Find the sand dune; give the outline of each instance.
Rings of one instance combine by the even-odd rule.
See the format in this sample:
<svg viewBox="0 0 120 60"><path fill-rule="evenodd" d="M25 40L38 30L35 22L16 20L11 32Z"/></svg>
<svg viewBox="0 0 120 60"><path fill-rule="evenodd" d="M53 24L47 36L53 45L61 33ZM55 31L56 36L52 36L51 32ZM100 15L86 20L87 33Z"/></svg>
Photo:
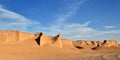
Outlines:
<svg viewBox="0 0 120 60"><path fill-rule="evenodd" d="M63 39L59 34L55 36L48 36L45 34L41 32L34 34L29 33L25 32L15 31L10 30L12 31L5 30L7 31L0 31L0 60L120 60L120 47L116 40L106 40L103 42L89 41L85 40L80 42L79 41L75 42L76 41L72 42L71 40L67 39ZM81 47L83 48L80 48Z"/></svg>

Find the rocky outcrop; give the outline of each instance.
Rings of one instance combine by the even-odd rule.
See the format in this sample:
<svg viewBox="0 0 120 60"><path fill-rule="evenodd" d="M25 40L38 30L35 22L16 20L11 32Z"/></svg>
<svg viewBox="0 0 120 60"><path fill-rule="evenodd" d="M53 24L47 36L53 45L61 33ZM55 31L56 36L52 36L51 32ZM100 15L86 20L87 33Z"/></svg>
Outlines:
<svg viewBox="0 0 120 60"><path fill-rule="evenodd" d="M75 48L72 43L73 42L67 39L62 39L60 35L60 32L58 35L54 36L48 36L41 32L36 34L34 35L36 35L36 39L35 39L37 43L40 47L42 47L46 45L48 45L52 47L63 48Z"/></svg>
<svg viewBox="0 0 120 60"><path fill-rule="evenodd" d="M62 48L62 38L61 40L60 34L59 34L55 36L48 36L41 32L42 33L37 33L36 35L36 39L35 39L38 45L41 47L46 44L50 45L50 46Z"/></svg>
<svg viewBox="0 0 120 60"><path fill-rule="evenodd" d="M73 44L74 46L80 48L93 48L97 46L101 46L102 44L102 42L98 41L93 41L83 40L79 40L75 42L73 42Z"/></svg>
<svg viewBox="0 0 120 60"><path fill-rule="evenodd" d="M115 47L119 46L118 42L115 40L104 40L103 44L101 45L106 47L117 46Z"/></svg>
<svg viewBox="0 0 120 60"><path fill-rule="evenodd" d="M35 38L35 35L30 33L23 32L17 31L19 30L14 31L10 30L12 31L8 30L10 31L6 30L2 31L4 30L0 31L0 43L13 43L22 41L32 39L30 38Z"/></svg>
<svg viewBox="0 0 120 60"><path fill-rule="evenodd" d="M79 40L74 42L73 41L73 45L78 48L84 48L93 49L93 50L99 47L118 47L119 45L119 43L115 40L104 40L104 42L97 41L93 41L83 40Z"/></svg>
<svg viewBox="0 0 120 60"><path fill-rule="evenodd" d="M3 30L5 31L0 31L0 44L4 43L3 44L5 43L8 44L18 43L22 41L22 42L26 40L26 41L30 41L28 40L32 41L30 40L35 41L36 44L41 47L45 45L51 46L52 47L63 48L63 46L66 47L70 46L68 47L72 46L70 47L75 47L72 45L72 41L64 39L61 38L60 34L59 34L55 36L48 36L45 34L41 32L39 32L35 34L28 33L24 32L21 32L17 30L16 31L12 30L5 30L7 31ZM27 45L27 42L26 43Z"/></svg>
<svg viewBox="0 0 120 60"><path fill-rule="evenodd" d="M73 48L75 47L80 48L86 48L91 49L92 48L96 48L100 46L107 47L115 46L119 46L118 42L114 40L105 40L103 43L99 41L93 41L83 40L73 41L73 42L67 39L62 39L60 35L60 32L58 35L54 36L48 36L45 34L41 32L39 32L35 34L28 33L24 32L21 32L17 30L16 31L10 30L12 31L8 30L10 31L7 30L3 30L5 31L0 31L0 44L5 43L9 43L7 44L11 43L9 44L14 43L15 43L23 41L26 41L24 40L29 41L30 40L34 42L34 44L37 44L36 47L37 45L41 47L46 45L59 48L68 48L66 47Z"/></svg>
<svg viewBox="0 0 120 60"><path fill-rule="evenodd" d="M35 34L36 38L35 40L39 46L43 46L47 41L46 42L47 38L46 35L43 33L37 32L39 33Z"/></svg>

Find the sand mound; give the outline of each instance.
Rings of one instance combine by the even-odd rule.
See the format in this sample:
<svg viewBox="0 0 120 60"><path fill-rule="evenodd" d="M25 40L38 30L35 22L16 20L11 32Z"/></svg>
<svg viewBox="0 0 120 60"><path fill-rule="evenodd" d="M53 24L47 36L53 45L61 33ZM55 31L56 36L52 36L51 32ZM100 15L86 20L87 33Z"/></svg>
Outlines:
<svg viewBox="0 0 120 60"><path fill-rule="evenodd" d="M9 31L5 30L7 31L0 31L0 43L13 43L21 41L31 39L29 38L34 38L36 36L34 34L26 33L27 32L14 31Z"/></svg>

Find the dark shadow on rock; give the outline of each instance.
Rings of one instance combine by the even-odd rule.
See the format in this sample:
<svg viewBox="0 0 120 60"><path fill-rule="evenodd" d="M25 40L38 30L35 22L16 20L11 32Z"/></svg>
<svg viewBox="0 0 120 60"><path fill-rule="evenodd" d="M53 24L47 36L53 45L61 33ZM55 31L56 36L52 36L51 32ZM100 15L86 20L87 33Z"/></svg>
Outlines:
<svg viewBox="0 0 120 60"><path fill-rule="evenodd" d="M104 44L108 41L104 40L103 44Z"/></svg>
<svg viewBox="0 0 120 60"><path fill-rule="evenodd" d="M85 47L76 46L75 47L79 49L83 49Z"/></svg>
<svg viewBox="0 0 120 60"><path fill-rule="evenodd" d="M96 50L96 47L97 49L100 45L99 44L95 47L91 48L92 50Z"/></svg>
<svg viewBox="0 0 120 60"><path fill-rule="evenodd" d="M35 40L40 47L40 39L42 35L42 33L39 34L39 35Z"/></svg>
<svg viewBox="0 0 120 60"><path fill-rule="evenodd" d="M94 47L90 49L95 50L96 50L97 47Z"/></svg>
<svg viewBox="0 0 120 60"><path fill-rule="evenodd" d="M52 41L53 39L52 44L58 40L60 36L60 34L59 34L52 38Z"/></svg>

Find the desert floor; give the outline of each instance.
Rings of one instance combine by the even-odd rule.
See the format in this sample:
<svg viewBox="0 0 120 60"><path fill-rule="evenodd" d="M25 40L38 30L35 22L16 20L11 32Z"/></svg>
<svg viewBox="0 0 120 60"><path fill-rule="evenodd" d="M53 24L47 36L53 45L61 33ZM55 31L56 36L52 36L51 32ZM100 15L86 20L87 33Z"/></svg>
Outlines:
<svg viewBox="0 0 120 60"><path fill-rule="evenodd" d="M79 49L70 47L68 48L60 48L52 47L48 45L42 46L44 47L39 47L38 45L34 44L36 42L32 42L27 44L25 43L9 44L1 44L0 47L0 60L120 60L120 52L118 48L119 47L104 48L102 47L95 50L87 49Z"/></svg>

